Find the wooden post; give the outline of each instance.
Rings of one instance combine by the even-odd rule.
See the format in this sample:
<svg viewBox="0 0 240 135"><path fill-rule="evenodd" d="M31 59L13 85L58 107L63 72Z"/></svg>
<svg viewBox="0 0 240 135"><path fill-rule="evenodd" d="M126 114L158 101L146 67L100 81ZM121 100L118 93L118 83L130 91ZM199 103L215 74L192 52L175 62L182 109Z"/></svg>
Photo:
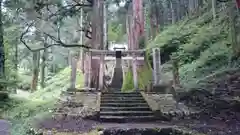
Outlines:
<svg viewBox="0 0 240 135"><path fill-rule="evenodd" d="M69 80L71 80L70 84L70 88L73 89L75 88L76 82L76 77L77 67L77 63L74 57L72 55L71 62L71 79Z"/></svg>
<svg viewBox="0 0 240 135"><path fill-rule="evenodd" d="M83 74L85 73L84 65L86 64L84 64L85 58L85 53L84 49L81 49L80 52L80 59L81 63L80 64L80 68Z"/></svg>
<svg viewBox="0 0 240 135"><path fill-rule="evenodd" d="M89 59L90 61L89 56L89 52L87 52L85 53L84 66L84 72L85 70L84 75L84 87L87 88L88 86L89 74L88 76L89 72L89 68L92 68L90 67L89 66L89 61L90 63Z"/></svg>
<svg viewBox="0 0 240 135"><path fill-rule="evenodd" d="M88 52L88 88L91 88L92 72L92 53L90 52Z"/></svg>
<svg viewBox="0 0 240 135"><path fill-rule="evenodd" d="M99 76L99 86L100 90L103 90L104 86L104 79L103 81L104 73L104 64L105 66L104 61L104 55L103 52L100 56L100 63Z"/></svg>
<svg viewBox="0 0 240 135"><path fill-rule="evenodd" d="M132 67L133 72L134 86L135 90L138 90L138 81L137 68L137 63L136 56L137 55L133 54Z"/></svg>

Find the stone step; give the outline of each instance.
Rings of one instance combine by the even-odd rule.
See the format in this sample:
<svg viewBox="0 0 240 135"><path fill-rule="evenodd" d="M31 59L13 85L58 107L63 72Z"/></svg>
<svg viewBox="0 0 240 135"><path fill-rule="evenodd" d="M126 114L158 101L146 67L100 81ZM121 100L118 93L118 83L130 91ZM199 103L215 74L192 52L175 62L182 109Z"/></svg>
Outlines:
<svg viewBox="0 0 240 135"><path fill-rule="evenodd" d="M119 92L105 92L101 94L104 96L113 96L111 95L116 96L142 96L141 93L137 92L131 92L127 93Z"/></svg>
<svg viewBox="0 0 240 135"><path fill-rule="evenodd" d="M101 103L101 107L148 107L148 105L145 101L145 103Z"/></svg>
<svg viewBox="0 0 240 135"><path fill-rule="evenodd" d="M131 99L125 100L120 100L122 99L118 100L101 100L101 103L146 103L146 101L142 99L143 100L129 100Z"/></svg>
<svg viewBox="0 0 240 135"><path fill-rule="evenodd" d="M116 94L112 94L110 95L103 95L100 97L105 98L111 97L114 98L140 98L143 96L141 95L122 95L118 94L114 95Z"/></svg>
<svg viewBox="0 0 240 135"><path fill-rule="evenodd" d="M142 97L110 97L104 96L106 97L102 96L101 99L102 100L144 100L144 98Z"/></svg>
<svg viewBox="0 0 240 135"><path fill-rule="evenodd" d="M147 122L152 121L157 119L153 116L100 116L100 120L103 122L115 122L113 123L120 122L118 123L127 122Z"/></svg>
<svg viewBox="0 0 240 135"><path fill-rule="evenodd" d="M152 111L101 111L100 114L102 116L148 116L151 115L149 116L153 115L153 112Z"/></svg>
<svg viewBox="0 0 240 135"><path fill-rule="evenodd" d="M150 111L152 110L148 107L102 107L101 106L100 111Z"/></svg>
<svg viewBox="0 0 240 135"><path fill-rule="evenodd" d="M108 88L108 92L103 92L106 93L112 93L119 92L120 94L121 90L122 89L114 88Z"/></svg>
<svg viewBox="0 0 240 135"><path fill-rule="evenodd" d="M110 96L119 97L140 97L143 95L139 94L132 94L134 93L128 94L119 94L110 93L106 94L100 94L105 97L110 97L108 96L112 97Z"/></svg>
<svg viewBox="0 0 240 135"><path fill-rule="evenodd" d="M122 122L141 121L149 121L155 119L152 111L149 107L147 103L141 94L142 93L136 92L125 93L119 92L105 92L101 94L100 117L101 121L116 122Z"/></svg>

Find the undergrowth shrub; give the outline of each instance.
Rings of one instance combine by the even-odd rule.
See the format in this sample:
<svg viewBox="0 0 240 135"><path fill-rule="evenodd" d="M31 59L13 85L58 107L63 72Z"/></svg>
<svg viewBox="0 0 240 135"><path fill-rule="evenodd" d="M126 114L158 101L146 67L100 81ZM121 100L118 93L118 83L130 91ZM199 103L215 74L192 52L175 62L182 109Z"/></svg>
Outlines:
<svg viewBox="0 0 240 135"><path fill-rule="evenodd" d="M181 82L184 84L193 83L200 78L204 77L215 72L219 69L224 68L228 68L229 56L231 53L231 49L224 44L225 43L220 41L212 45L211 46L211 47L202 52L201 53L198 59L193 61L193 62L183 65L179 68Z"/></svg>
<svg viewBox="0 0 240 135"><path fill-rule="evenodd" d="M123 80L122 89L121 89L123 92L132 91L134 88L133 73L131 70L131 68L130 68L125 75L125 78Z"/></svg>

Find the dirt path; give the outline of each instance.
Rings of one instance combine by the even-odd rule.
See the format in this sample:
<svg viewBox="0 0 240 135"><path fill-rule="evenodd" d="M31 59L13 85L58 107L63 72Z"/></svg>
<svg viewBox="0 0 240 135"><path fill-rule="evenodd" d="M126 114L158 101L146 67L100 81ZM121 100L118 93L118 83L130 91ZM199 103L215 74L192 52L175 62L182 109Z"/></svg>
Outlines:
<svg viewBox="0 0 240 135"><path fill-rule="evenodd" d="M38 128L44 130L54 130L60 132L75 132L82 133L89 132L95 128L99 123L95 121L89 120L85 120L81 118L70 117L66 117L66 118L55 120L57 119L52 119L52 118L45 120L38 125Z"/></svg>
<svg viewBox="0 0 240 135"><path fill-rule="evenodd" d="M208 135L236 135L240 133L240 122L234 121L225 122L218 120L212 120L212 119L207 121L194 119L185 120L181 120L169 122L165 122L145 123L102 123L90 120L85 120L80 118L68 117L60 120L56 120L52 119L46 120L38 127L45 130L54 130L60 132L85 133L91 132L92 130L96 129L113 130L117 131L118 130L142 129L168 129L166 128L181 129L183 130L188 129L196 132L203 133L204 133Z"/></svg>
<svg viewBox="0 0 240 135"><path fill-rule="evenodd" d="M123 124L117 123L102 123L98 125L98 128L105 129L139 129L154 128L171 128L175 125L173 125L169 123L121 123Z"/></svg>
<svg viewBox="0 0 240 135"><path fill-rule="evenodd" d="M0 118L0 135L10 135L10 123L8 121L4 120L1 120Z"/></svg>

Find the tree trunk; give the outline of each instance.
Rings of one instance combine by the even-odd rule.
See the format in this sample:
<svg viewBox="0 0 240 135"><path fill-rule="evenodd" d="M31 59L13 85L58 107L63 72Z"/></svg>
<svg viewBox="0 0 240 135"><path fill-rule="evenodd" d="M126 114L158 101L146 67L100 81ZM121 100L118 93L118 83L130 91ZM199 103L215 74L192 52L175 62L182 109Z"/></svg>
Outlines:
<svg viewBox="0 0 240 135"><path fill-rule="evenodd" d="M229 17L230 32L231 36L232 44L232 48L235 56L239 56L240 54L240 50L238 46L237 40L236 29L236 16L235 11L236 5L235 0L232 0L232 1L228 3Z"/></svg>
<svg viewBox="0 0 240 135"><path fill-rule="evenodd" d="M104 22L103 26L104 36L103 41L104 39L104 49L106 49L107 51L108 47L107 49L108 36L107 38L108 32L108 18L107 20L108 16L107 17L108 13L107 15L108 7L108 6L106 2L104 2L104 14L103 12L104 19L103 24ZM125 27L126 26L125 28L127 27L125 23Z"/></svg>
<svg viewBox="0 0 240 135"><path fill-rule="evenodd" d="M189 6L188 4L189 10L189 16L192 16L194 12L194 0L189 0Z"/></svg>
<svg viewBox="0 0 240 135"><path fill-rule="evenodd" d="M0 5L1 3L0 8L0 79L5 79L5 53L4 49L3 34L3 30L2 15L2 5L1 7L2 3L2 0L0 0ZM0 91L4 90L6 88L4 88L5 86L4 85L0 85ZM1 93L0 93L1 95L3 94Z"/></svg>
<svg viewBox="0 0 240 135"><path fill-rule="evenodd" d="M154 17L156 16L151 15L150 18L150 23L151 35L151 39L154 39L156 35L156 31L155 33L156 29L154 29L154 24L155 26L154 21Z"/></svg>
<svg viewBox="0 0 240 135"><path fill-rule="evenodd" d="M14 64L15 72L18 73L18 38L16 38L15 44L16 42L15 47L15 51L14 62L15 66ZM18 74L17 74L13 77L15 77L15 81L19 80L18 79ZM17 87L15 87L14 92L15 94L17 91Z"/></svg>
<svg viewBox="0 0 240 135"><path fill-rule="evenodd" d="M4 49L3 34L3 30L2 15L2 5L1 7L2 0L0 0L0 5L1 3L0 8L0 78L5 78L5 54Z"/></svg>
<svg viewBox="0 0 240 135"><path fill-rule="evenodd" d="M98 49L103 49L103 47L104 47L102 43L103 39L103 7L104 1L102 0L95 0L94 3L93 7L92 22L92 42L91 44L93 48ZM98 76L99 72L99 64L100 66L99 60L94 60L90 58L89 60L91 60L91 68L88 69L91 69L91 78L88 78L91 80L91 84L94 84L96 87L98 83L98 81L94 82L92 81L100 76Z"/></svg>
<svg viewBox="0 0 240 135"><path fill-rule="evenodd" d="M46 72L45 74L46 61L48 52L47 53L47 48L46 47L43 51L42 56L41 60L42 58L41 69L41 80L40 84L41 88L44 88L45 86L45 76ZM46 39L45 37L45 41L46 43ZM44 47L46 45L45 43Z"/></svg>
<svg viewBox="0 0 240 135"><path fill-rule="evenodd" d="M18 39L16 38L15 52L14 63L15 65L15 69L17 73L18 71Z"/></svg>
<svg viewBox="0 0 240 135"><path fill-rule="evenodd" d="M39 68L40 56L40 52L39 51L37 52L33 52L33 68L32 83L31 87L32 91L38 90L37 89L38 78L39 72Z"/></svg>
<svg viewBox="0 0 240 135"><path fill-rule="evenodd" d="M180 17L181 20L185 15L185 6L184 1L180 0L179 0L180 12L179 11Z"/></svg>
<svg viewBox="0 0 240 135"><path fill-rule="evenodd" d="M154 8L155 9L152 15L153 15L152 22L153 20L153 29L155 30L154 34L155 33L156 36L159 32L162 26L161 19L162 15L161 11L162 13L162 8L163 8L161 4L162 3L156 2L158 1L153 1L151 4ZM154 37L155 39L155 36Z"/></svg>
<svg viewBox="0 0 240 135"><path fill-rule="evenodd" d="M176 18L175 11L174 7L175 9L173 2L174 1L170 1L171 12L171 16L172 24L175 24L176 22Z"/></svg>
<svg viewBox="0 0 240 135"><path fill-rule="evenodd" d="M175 3L176 5L176 15L177 21L181 20L181 9L180 5L181 7L180 2L179 0L174 1L177 3Z"/></svg>
<svg viewBox="0 0 240 135"><path fill-rule="evenodd" d="M173 83L174 87L180 86L179 71L178 58L174 58L172 59L173 69Z"/></svg>
<svg viewBox="0 0 240 135"><path fill-rule="evenodd" d="M212 8L213 18L215 21L216 17L216 0L212 0Z"/></svg>

